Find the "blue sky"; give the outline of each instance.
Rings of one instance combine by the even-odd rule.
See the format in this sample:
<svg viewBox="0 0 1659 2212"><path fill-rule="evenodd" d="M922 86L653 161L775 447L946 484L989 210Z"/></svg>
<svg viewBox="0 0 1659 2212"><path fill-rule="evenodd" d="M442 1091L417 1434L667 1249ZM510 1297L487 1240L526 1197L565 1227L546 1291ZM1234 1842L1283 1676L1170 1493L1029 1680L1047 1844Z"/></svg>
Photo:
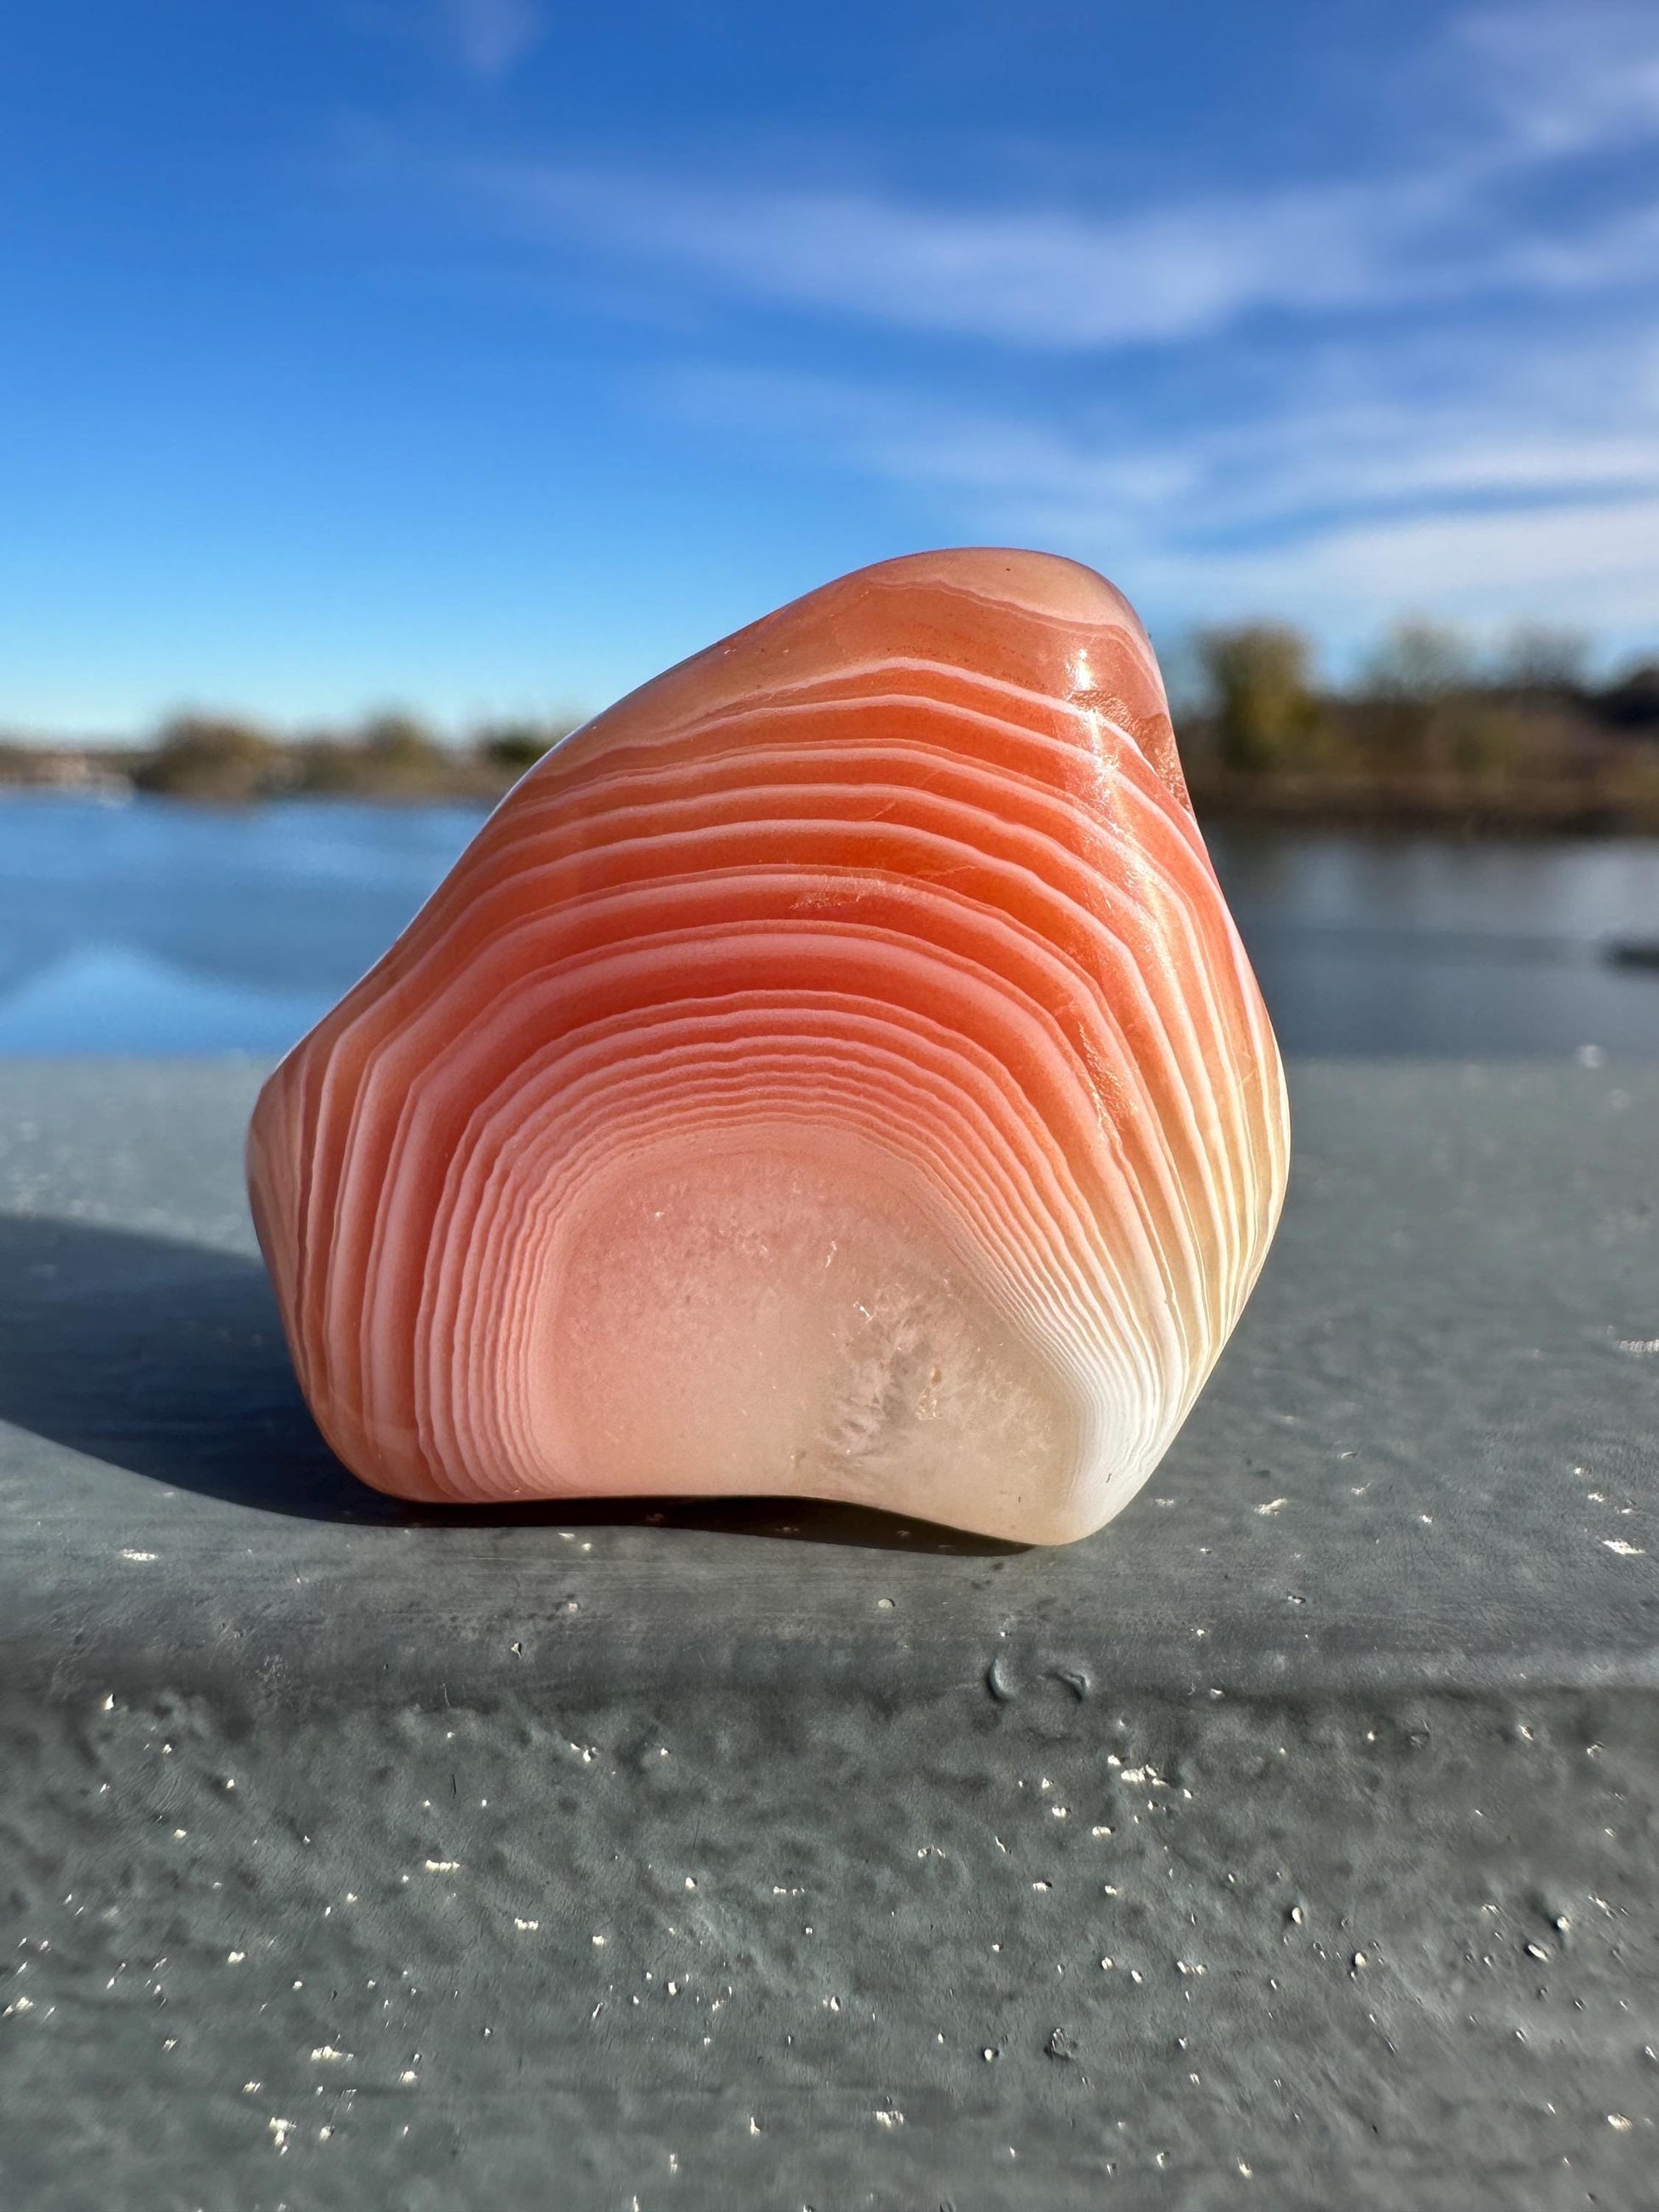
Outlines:
<svg viewBox="0 0 1659 2212"><path fill-rule="evenodd" d="M1110 573L1167 639L1194 622L1267 611L1305 623L1336 668L1396 612L1422 610L1491 632L1528 617L1593 629L1611 653L1659 650L1659 9L1650 0L1018 0L790 9L710 0L597 9L527 0L60 0L11 12L0 40L0 723L42 730L131 732L180 702L238 704L293 722L400 699L444 719L601 703L713 637L850 566L923 545L995 540L1071 552Z"/></svg>

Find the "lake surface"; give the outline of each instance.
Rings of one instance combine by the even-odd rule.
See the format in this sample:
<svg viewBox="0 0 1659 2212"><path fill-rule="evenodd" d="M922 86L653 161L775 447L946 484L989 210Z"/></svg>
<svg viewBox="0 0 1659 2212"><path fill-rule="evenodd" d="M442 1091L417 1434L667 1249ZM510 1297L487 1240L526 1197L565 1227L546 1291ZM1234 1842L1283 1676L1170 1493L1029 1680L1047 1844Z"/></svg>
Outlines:
<svg viewBox="0 0 1659 2212"><path fill-rule="evenodd" d="M143 799L121 805L25 794L0 799L0 1053L277 1054L307 1029L374 959L438 882L483 817L481 809L301 801L227 812ZM1215 831L1211 844L1285 1048L1297 1052L1659 1056L1659 970L1620 968L1605 957L1611 939L1659 940L1659 842L1624 840L1462 843L1429 838L1236 828Z"/></svg>

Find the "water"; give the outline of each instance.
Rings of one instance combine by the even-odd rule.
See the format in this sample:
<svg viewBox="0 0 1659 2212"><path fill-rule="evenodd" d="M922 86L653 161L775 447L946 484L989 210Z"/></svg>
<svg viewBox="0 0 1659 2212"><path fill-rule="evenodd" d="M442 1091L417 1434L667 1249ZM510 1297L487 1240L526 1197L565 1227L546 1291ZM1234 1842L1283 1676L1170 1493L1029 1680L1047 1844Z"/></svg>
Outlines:
<svg viewBox="0 0 1659 2212"><path fill-rule="evenodd" d="M233 811L140 799L121 806L30 796L0 804L0 1053L278 1054L304 1032L377 957L446 872L484 816L481 808L294 802Z"/></svg>
<svg viewBox="0 0 1659 2212"><path fill-rule="evenodd" d="M277 1054L312 1024L374 959L445 872L482 817L481 809L298 802L225 812L142 799L121 806L32 795L0 800L0 1053ZM1659 842L1563 841L1472 843L1332 832L1226 829L1211 841L1283 1042L1292 1052L1565 1054L1583 1049L1659 1058L1659 972L1611 965L1604 949L1616 937L1659 940Z"/></svg>
<svg viewBox="0 0 1659 2212"><path fill-rule="evenodd" d="M1210 844L1285 1048L1293 1052L1421 1054L1455 1058L1595 1052L1659 1057L1659 969L1614 965L1607 951L1620 939L1659 945L1659 841L1565 839L1467 842L1433 837L1234 828L1213 832Z"/></svg>

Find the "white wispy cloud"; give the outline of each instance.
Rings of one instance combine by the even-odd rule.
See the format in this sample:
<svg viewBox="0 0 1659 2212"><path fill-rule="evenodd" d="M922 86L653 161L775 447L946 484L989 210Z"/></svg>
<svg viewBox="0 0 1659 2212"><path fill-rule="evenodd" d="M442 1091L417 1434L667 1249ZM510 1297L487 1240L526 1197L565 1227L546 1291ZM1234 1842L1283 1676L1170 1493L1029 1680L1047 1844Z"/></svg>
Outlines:
<svg viewBox="0 0 1659 2212"><path fill-rule="evenodd" d="M1522 214L1510 203L1535 173L1594 148L1659 135L1659 7L1580 4L1478 9L1452 21L1429 72L1443 87L1441 127L1372 175L1319 178L1164 203L945 205L878 189L803 188L758 176L733 182L577 168L561 161L519 161L472 171L471 183L522 235L635 259L728 295L902 329L1043 349L1085 350L1203 337L1255 311L1316 313L1407 307L1517 293L1553 297L1651 277L1659 257L1659 187L1631 202Z"/></svg>
<svg viewBox="0 0 1659 2212"><path fill-rule="evenodd" d="M1634 633L1659 627L1659 3L1641 0L1480 0L1452 15L1378 100L1400 127L1370 165L1171 198L1145 179L1108 191L1081 155L1066 191L997 193L990 165L953 199L872 183L813 184L728 148L720 175L584 166L562 157L476 162L445 178L533 250L640 277L679 343L704 302L818 316L841 364L898 333L889 371L801 377L757 370L771 324L730 316L703 328L738 332L744 359L664 379L657 397L741 441L777 437L791 454L906 489L938 534L1054 544L1108 568L1136 596L1171 615L1277 607L1340 641L1413 604L1487 623L1537 614ZM1144 372L1103 365L1129 349L1156 349L1186 396L1149 400ZM939 371L917 377L915 337L929 339Z"/></svg>
<svg viewBox="0 0 1659 2212"><path fill-rule="evenodd" d="M1517 153L1554 157L1652 135L1659 127L1659 23L1650 0L1536 0L1521 4L1477 7L1454 21L1449 54L1479 73L1483 93Z"/></svg>
<svg viewBox="0 0 1659 2212"><path fill-rule="evenodd" d="M1340 645L1395 613L1425 605L1483 626L1541 614L1608 632L1650 634L1659 620L1659 335L1640 342L1625 330L1599 343L1583 337L1506 365L1489 352L1466 360L1462 384L1431 404L1392 397L1399 362L1360 360L1296 378L1253 415L1152 437L1131 422L945 405L908 393L827 380L701 370L672 380L668 403L699 421L817 453L825 464L909 489L936 515L940 535L1050 544L1097 562L1163 619L1273 609L1310 623Z"/></svg>
<svg viewBox="0 0 1659 2212"><path fill-rule="evenodd" d="M463 66L473 76L489 81L504 76L538 43L544 31L541 11L532 0L446 0L448 31Z"/></svg>
<svg viewBox="0 0 1659 2212"><path fill-rule="evenodd" d="M1464 514L1441 513L1334 528L1309 542L1241 562L1200 556L1191 568L1191 581L1209 574L1236 587L1243 581L1261 604L1286 605L1352 619L1358 611L1429 605L1481 625L1539 615L1599 631L1634 631L1653 636L1659 605L1659 494L1593 499L1570 505Z"/></svg>
<svg viewBox="0 0 1659 2212"><path fill-rule="evenodd" d="M1364 191L1290 191L1104 216L1045 209L978 210L933 207L868 192L767 190L571 172L557 165L526 164L491 169L483 181L515 225L558 239L647 257L744 294L905 328L1042 348L1085 349L1201 335L1251 306L1329 307L1357 304L1376 295L1406 211Z"/></svg>

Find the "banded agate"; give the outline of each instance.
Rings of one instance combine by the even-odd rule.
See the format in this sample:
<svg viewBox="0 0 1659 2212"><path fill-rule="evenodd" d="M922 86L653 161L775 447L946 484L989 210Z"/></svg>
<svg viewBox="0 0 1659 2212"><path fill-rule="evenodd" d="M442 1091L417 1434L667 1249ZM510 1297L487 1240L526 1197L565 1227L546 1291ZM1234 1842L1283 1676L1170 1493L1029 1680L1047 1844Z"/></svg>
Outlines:
<svg viewBox="0 0 1659 2212"><path fill-rule="evenodd" d="M1284 1193L1289 1136L1280 1061L1259 994L1193 818L1152 648L1122 597L1087 568L1034 553L959 550L883 562L814 592L652 681L560 744L511 792L401 939L268 1080L249 1133L252 1202L301 1384L330 1443L364 1481L410 1499L459 1504L592 1494L778 1492L851 1500L1016 1540L1063 1542L1101 1526L1133 1495L1168 1448L1235 1323L1262 1263Z"/></svg>

